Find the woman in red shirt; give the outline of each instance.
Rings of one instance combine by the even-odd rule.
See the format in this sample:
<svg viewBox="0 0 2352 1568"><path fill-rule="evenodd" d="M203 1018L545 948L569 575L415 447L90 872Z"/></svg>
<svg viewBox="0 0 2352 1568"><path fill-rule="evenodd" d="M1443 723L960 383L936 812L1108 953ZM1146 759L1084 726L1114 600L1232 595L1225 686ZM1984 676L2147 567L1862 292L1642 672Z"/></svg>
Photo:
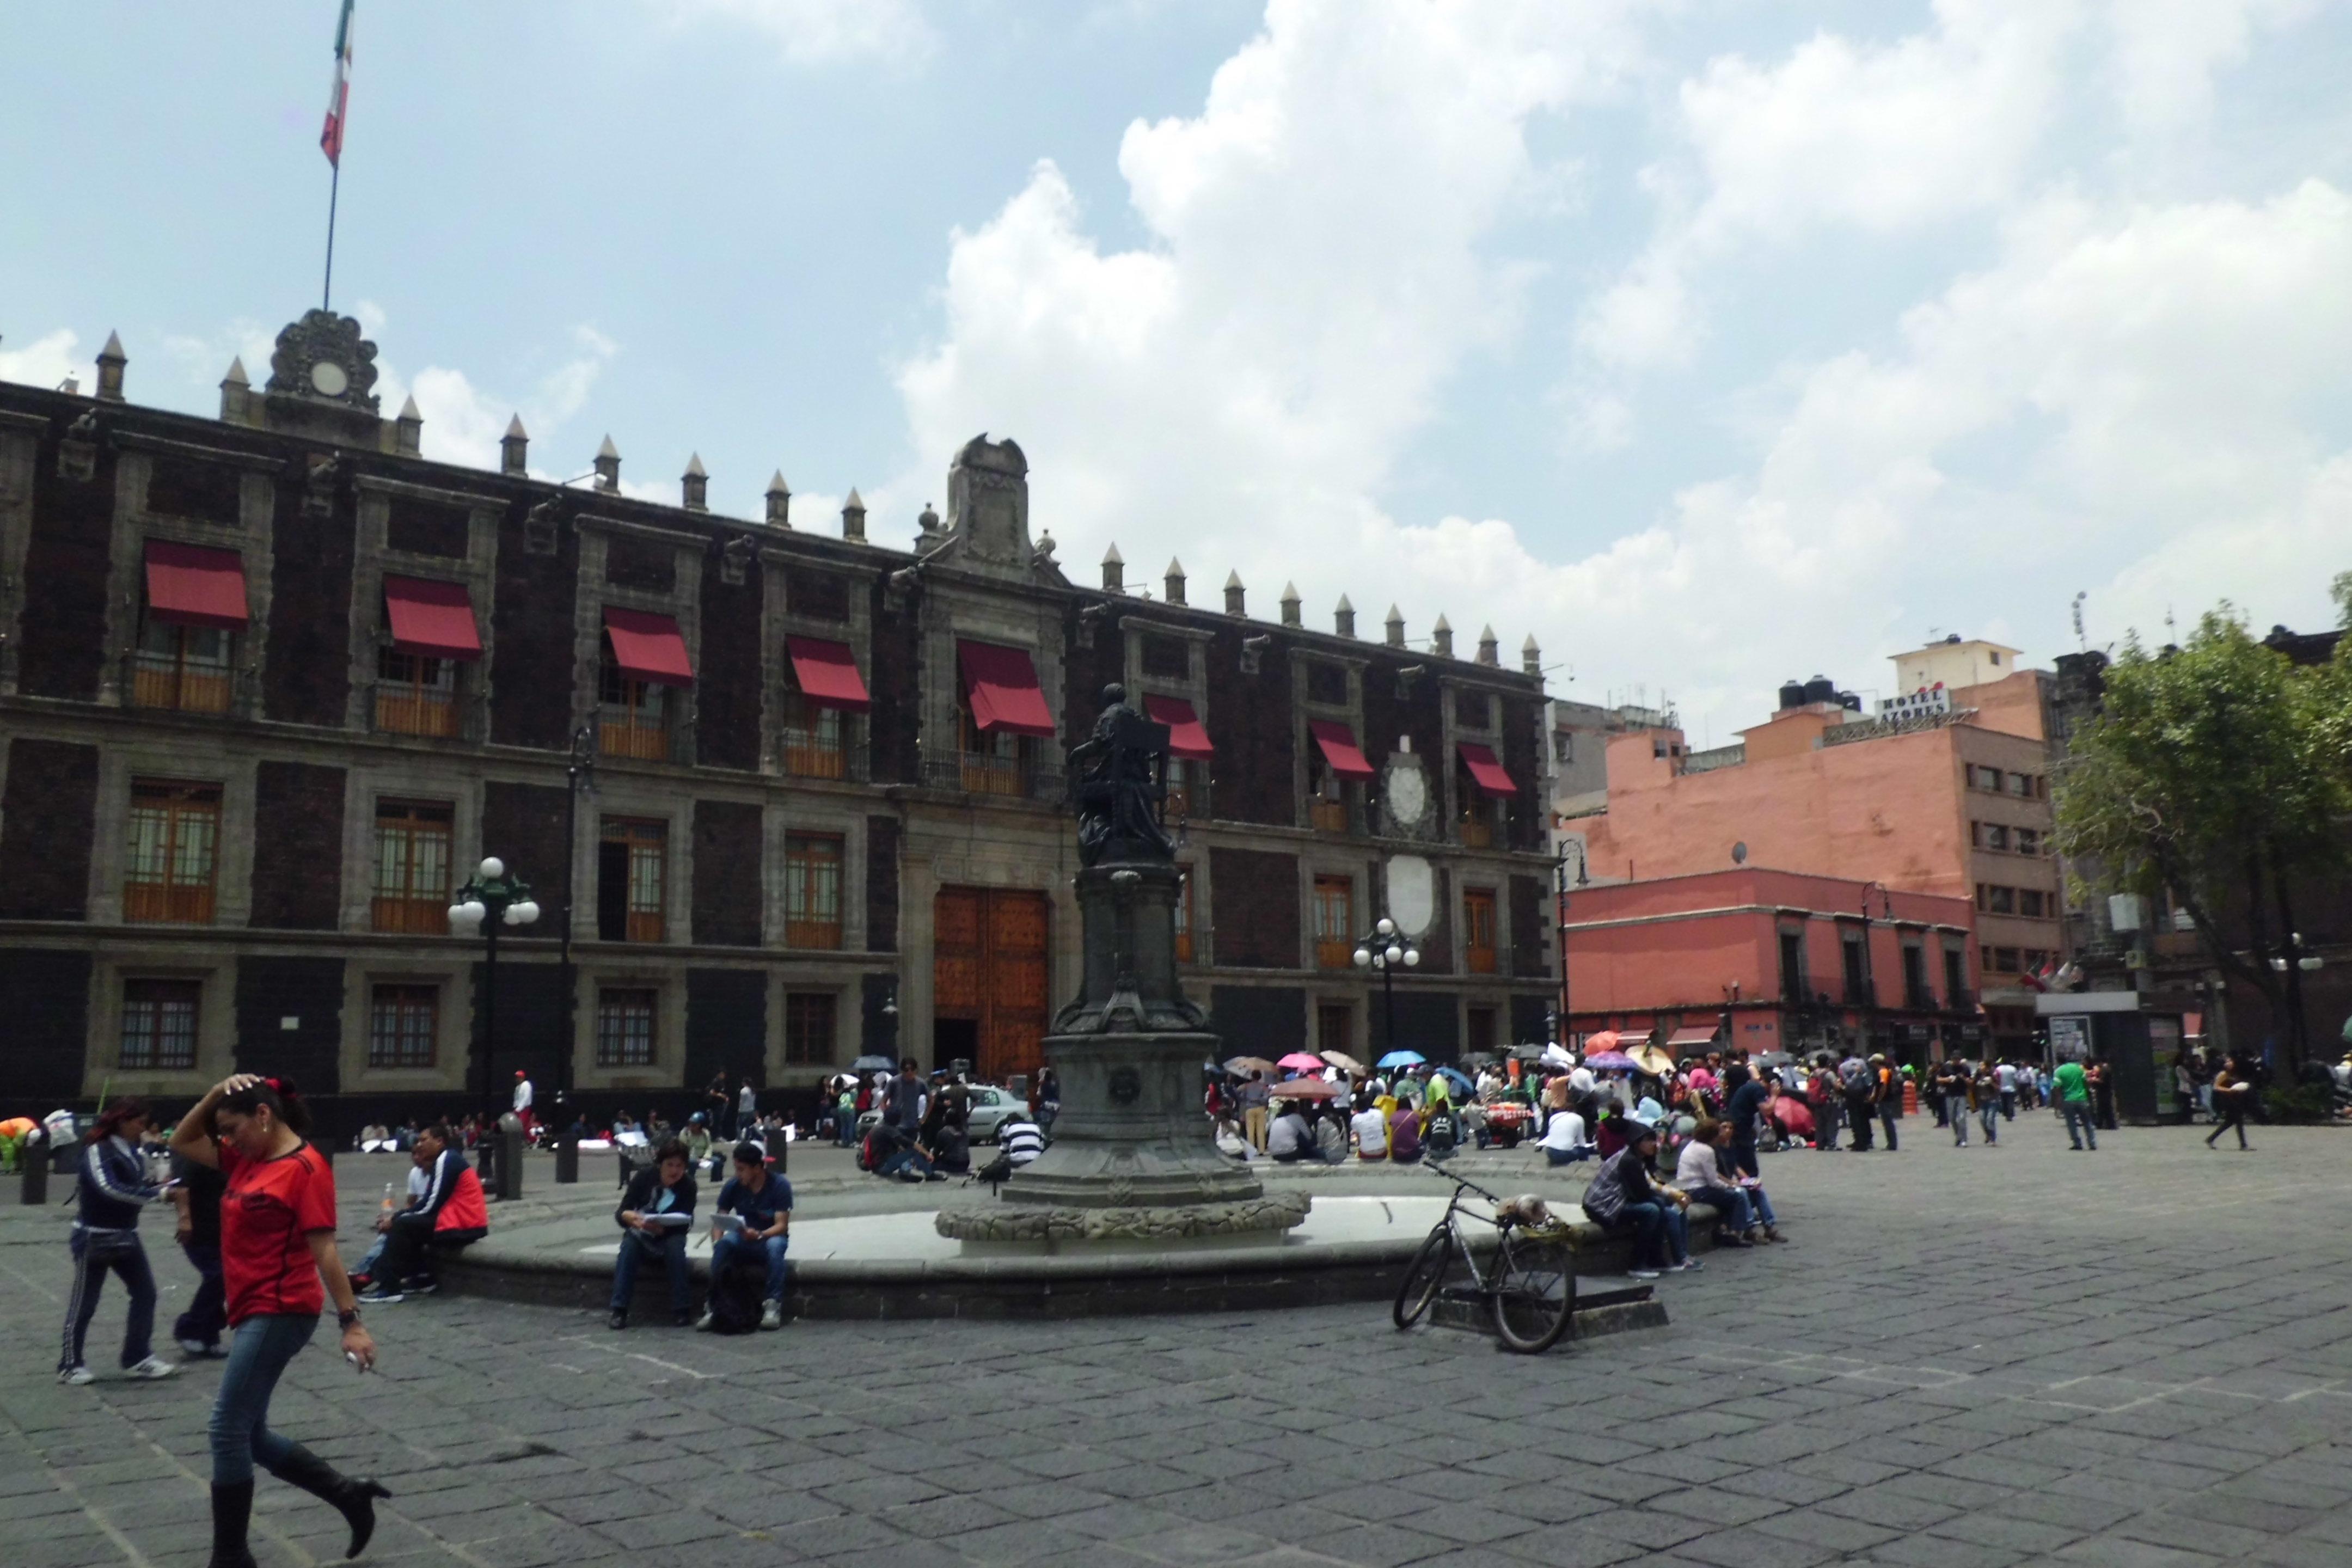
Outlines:
<svg viewBox="0 0 2352 1568"><path fill-rule="evenodd" d="M391 1494L372 1479L348 1479L267 1425L268 1401L281 1373L314 1333L328 1294L337 1302L344 1353L362 1372L373 1367L375 1353L336 1248L337 1205L331 1167L302 1136L310 1124L307 1111L289 1080L236 1073L213 1088L177 1125L171 1147L188 1160L223 1172L221 1256L232 1340L210 1426L214 1541L210 1568L255 1568L247 1540L257 1463L278 1477L326 1500L344 1514L352 1532L347 1558L358 1555L374 1528L373 1500Z"/></svg>

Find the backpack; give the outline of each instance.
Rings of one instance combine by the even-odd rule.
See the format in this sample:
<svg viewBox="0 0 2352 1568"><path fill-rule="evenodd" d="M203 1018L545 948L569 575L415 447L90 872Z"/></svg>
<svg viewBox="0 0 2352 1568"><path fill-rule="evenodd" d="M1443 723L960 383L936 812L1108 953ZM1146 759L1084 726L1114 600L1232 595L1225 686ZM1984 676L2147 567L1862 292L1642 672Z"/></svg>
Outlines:
<svg viewBox="0 0 2352 1568"><path fill-rule="evenodd" d="M1856 1059L1850 1059L1840 1067L1840 1081L1845 1094L1852 1098L1866 1098L1872 1095L1877 1087L1873 1074L1867 1065Z"/></svg>
<svg viewBox="0 0 2352 1568"><path fill-rule="evenodd" d="M759 1328L765 1279L765 1262L738 1256L712 1275L708 1308L712 1319L711 1332L730 1335L752 1333Z"/></svg>

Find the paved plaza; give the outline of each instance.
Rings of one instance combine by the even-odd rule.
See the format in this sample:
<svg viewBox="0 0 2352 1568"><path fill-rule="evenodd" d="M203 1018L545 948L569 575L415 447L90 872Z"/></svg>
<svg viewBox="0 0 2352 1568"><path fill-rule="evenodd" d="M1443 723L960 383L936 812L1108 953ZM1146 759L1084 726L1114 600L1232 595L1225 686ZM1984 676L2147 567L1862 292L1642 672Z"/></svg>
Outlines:
<svg viewBox="0 0 2352 1568"><path fill-rule="evenodd" d="M2078 1155L2046 1116L2017 1121L1998 1148L1955 1152L1925 1118L1905 1121L1902 1153L1773 1156L1766 1173L1794 1244L1712 1256L1705 1271L1660 1282L1675 1325L1519 1360L1465 1334L1394 1331L1379 1304L1228 1316L1015 1324L796 1322L782 1332L725 1340L660 1327L610 1333L596 1313L443 1297L372 1310L383 1372L354 1376L323 1334L289 1373L273 1422L347 1469L380 1475L395 1493L366 1562L492 1568L589 1563L1160 1564L1641 1563L1789 1568L1837 1561L1967 1568L2032 1562L2132 1565L2352 1563L2352 1139L2332 1130L2257 1130L2258 1153L2208 1152L2199 1130L2125 1131ZM98 1384L61 1387L51 1375L66 1279L63 1214L0 1210L0 1541L12 1566L202 1563L207 1547L205 1427L215 1370L201 1363L160 1384L112 1377L121 1296L102 1307L89 1346ZM254 1548L270 1568L341 1561L341 1521L323 1506L264 1478ZM160 1214L147 1223L168 1322L192 1283ZM347 1258L381 1188L345 1162ZM857 1197L813 1179L805 1214L845 1213Z"/></svg>

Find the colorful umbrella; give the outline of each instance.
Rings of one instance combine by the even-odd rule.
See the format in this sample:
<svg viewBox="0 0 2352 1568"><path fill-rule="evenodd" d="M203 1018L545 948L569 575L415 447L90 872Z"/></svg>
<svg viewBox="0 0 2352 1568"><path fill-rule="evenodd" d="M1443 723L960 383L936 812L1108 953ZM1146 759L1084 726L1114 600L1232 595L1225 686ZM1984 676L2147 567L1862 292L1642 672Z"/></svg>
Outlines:
<svg viewBox="0 0 2352 1568"><path fill-rule="evenodd" d="M1582 1066L1594 1070L1635 1070L1639 1068L1634 1058L1622 1052L1608 1050L1588 1054L1583 1059Z"/></svg>
<svg viewBox="0 0 2352 1568"><path fill-rule="evenodd" d="M1586 1037L1583 1043L1586 1053L1604 1053L1617 1051L1622 1038L1618 1031L1603 1030Z"/></svg>
<svg viewBox="0 0 2352 1568"><path fill-rule="evenodd" d="M1465 1094L1475 1092L1475 1084L1467 1075L1450 1066L1441 1066L1436 1070L1438 1075L1444 1077Z"/></svg>
<svg viewBox="0 0 2352 1568"><path fill-rule="evenodd" d="M1254 1071L1270 1075L1278 1070L1273 1062L1265 1058L1241 1055L1223 1063L1224 1071L1239 1077L1245 1077Z"/></svg>
<svg viewBox="0 0 2352 1568"><path fill-rule="evenodd" d="M1270 1093L1272 1100L1328 1100L1337 1098L1342 1092L1338 1085L1321 1079L1303 1078L1285 1080L1271 1086Z"/></svg>
<svg viewBox="0 0 2352 1568"><path fill-rule="evenodd" d="M1301 1051L1288 1054L1278 1060L1277 1066L1282 1069L1310 1072L1321 1072L1327 1065L1323 1058Z"/></svg>
<svg viewBox="0 0 2352 1568"><path fill-rule="evenodd" d="M1362 1064L1345 1053L1334 1050L1328 1050L1321 1053L1321 1060L1348 1072L1360 1075L1367 1071Z"/></svg>
<svg viewBox="0 0 2352 1568"><path fill-rule="evenodd" d="M1382 1068L1424 1065L1426 1059L1422 1054L1409 1049L1398 1049L1391 1052L1380 1058L1377 1065Z"/></svg>

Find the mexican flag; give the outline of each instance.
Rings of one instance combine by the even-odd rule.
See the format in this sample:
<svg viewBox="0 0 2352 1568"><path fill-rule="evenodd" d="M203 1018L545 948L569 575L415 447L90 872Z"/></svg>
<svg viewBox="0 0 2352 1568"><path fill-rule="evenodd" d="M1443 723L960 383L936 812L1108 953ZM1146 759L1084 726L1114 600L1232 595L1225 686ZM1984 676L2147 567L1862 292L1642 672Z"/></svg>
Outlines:
<svg viewBox="0 0 2352 1568"><path fill-rule="evenodd" d="M335 63L331 95L320 143L331 165L339 167L347 119L348 81L352 57L352 17L354 0L342 0L335 44Z"/></svg>

